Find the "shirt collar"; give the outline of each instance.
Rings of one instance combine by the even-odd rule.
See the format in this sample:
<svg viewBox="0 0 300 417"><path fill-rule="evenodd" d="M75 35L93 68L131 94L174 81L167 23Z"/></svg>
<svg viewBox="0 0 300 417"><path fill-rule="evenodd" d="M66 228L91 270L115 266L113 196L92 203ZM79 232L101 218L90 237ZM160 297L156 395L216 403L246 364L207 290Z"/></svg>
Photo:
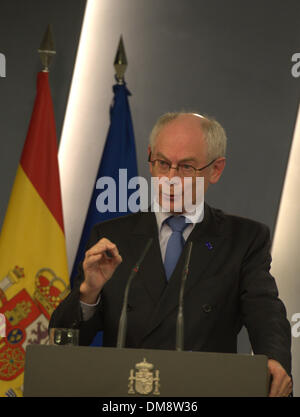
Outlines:
<svg viewBox="0 0 300 417"><path fill-rule="evenodd" d="M158 225L158 230L160 233L163 223L166 219L175 214L168 212L162 212L161 207L155 198L150 209L155 213L157 225ZM193 226L197 223L199 223L203 221L204 215L204 204L203 204L198 207L191 213L185 213L181 214L184 215L189 223L193 225Z"/></svg>

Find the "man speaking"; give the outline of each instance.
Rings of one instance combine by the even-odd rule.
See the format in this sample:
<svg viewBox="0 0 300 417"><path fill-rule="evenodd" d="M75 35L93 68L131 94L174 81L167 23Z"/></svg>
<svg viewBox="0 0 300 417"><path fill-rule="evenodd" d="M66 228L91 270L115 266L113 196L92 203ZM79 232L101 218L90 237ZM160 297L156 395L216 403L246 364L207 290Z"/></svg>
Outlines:
<svg viewBox="0 0 300 417"><path fill-rule="evenodd" d="M182 204L182 210L178 212L178 199L183 202L186 191L185 178L191 178L191 192L193 203L196 199L198 177L203 177L204 195L209 185L219 181L225 166L226 135L219 123L207 117L189 113L168 113L160 117L152 131L148 151L149 168L152 177L179 178L182 184L181 194L175 193L175 185L170 186L168 196L169 212L162 210L166 196L160 183L154 211L140 212L99 224L93 228L87 250L73 289L67 298L60 304L51 317L50 327L78 327L80 331L80 344L89 345L99 330L104 330L103 346L116 347L119 323L126 285L132 269L150 238L153 242L141 263L128 293L126 347L152 349L175 349L176 325L181 279L187 244L193 242L184 294L184 349L188 351L199 351L233 353L237 351L237 336L243 325L247 328L254 353L267 355L272 381L269 396L287 396L292 392L291 369L291 344L290 327L284 306L278 297L277 287L274 278L269 274L271 260L269 229L264 225L251 220L226 214L203 203L191 214Z"/></svg>

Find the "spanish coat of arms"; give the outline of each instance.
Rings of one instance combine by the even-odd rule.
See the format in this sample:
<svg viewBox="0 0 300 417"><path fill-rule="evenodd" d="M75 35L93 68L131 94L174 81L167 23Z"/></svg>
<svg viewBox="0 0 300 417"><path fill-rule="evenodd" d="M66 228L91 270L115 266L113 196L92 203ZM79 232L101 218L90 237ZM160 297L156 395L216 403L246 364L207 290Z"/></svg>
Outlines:
<svg viewBox="0 0 300 417"><path fill-rule="evenodd" d="M130 375L128 379L129 382L128 387L128 394L136 394L136 393L144 395L148 395L152 393L154 395L160 395L159 387L160 387L159 383L160 381L159 374L159 370L153 371L154 365L147 362L145 357L142 362L136 364L135 366L136 370L130 369Z"/></svg>
<svg viewBox="0 0 300 417"><path fill-rule="evenodd" d="M32 297L24 287L11 298L7 300L6 293L7 289L20 282L25 276L23 267L14 266L4 278L0 279L0 313L5 316L6 328L6 337L0 338L0 381L12 381L24 371L25 351L27 344L44 344L48 342L48 322L52 313L63 298L67 295L69 288L61 278L57 277L51 269L45 268L38 270L35 276L35 290Z"/></svg>

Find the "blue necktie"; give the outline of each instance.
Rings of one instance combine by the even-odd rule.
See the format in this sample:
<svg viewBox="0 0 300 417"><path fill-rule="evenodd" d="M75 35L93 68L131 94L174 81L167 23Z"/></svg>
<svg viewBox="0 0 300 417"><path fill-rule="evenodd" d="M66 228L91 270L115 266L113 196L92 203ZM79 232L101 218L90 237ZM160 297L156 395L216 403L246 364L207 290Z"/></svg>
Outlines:
<svg viewBox="0 0 300 417"><path fill-rule="evenodd" d="M184 216L172 216L165 220L165 221L170 227L172 229L172 233L169 239L167 244L164 265L167 278L169 280L174 270L180 256L183 247L185 242L184 241L182 234L184 230L190 223L186 223Z"/></svg>

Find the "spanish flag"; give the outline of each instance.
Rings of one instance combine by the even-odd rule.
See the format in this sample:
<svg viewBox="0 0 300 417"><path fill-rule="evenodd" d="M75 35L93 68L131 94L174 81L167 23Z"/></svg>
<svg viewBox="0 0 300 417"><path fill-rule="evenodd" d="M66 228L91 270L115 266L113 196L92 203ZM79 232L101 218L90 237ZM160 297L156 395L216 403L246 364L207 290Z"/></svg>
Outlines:
<svg viewBox="0 0 300 417"><path fill-rule="evenodd" d="M69 283L59 176L57 153L57 142L53 107L48 79L48 72L39 72L37 79L37 94L26 139L0 237L0 314L6 325L1 327L0 348L0 396L22 396L23 386L23 376L26 346L30 344L43 344L48 342L48 323L51 314L63 298L69 293Z"/></svg>

